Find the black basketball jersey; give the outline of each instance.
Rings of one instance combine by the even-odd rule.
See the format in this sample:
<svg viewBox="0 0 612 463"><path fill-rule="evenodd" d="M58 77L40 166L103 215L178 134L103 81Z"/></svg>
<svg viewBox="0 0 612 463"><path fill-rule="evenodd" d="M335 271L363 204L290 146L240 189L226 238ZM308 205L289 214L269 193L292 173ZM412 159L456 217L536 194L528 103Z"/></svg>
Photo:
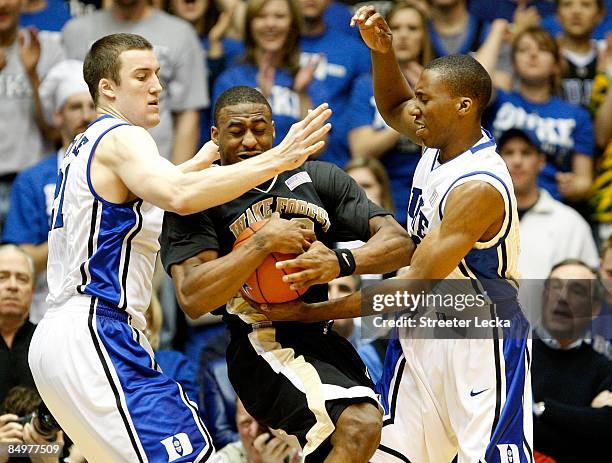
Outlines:
<svg viewBox="0 0 612 463"><path fill-rule="evenodd" d="M170 273L170 267L206 250L218 250L220 257L231 252L234 242L243 230L255 223L270 217L272 213L278 212L283 219L301 218L312 222L317 239L331 248L334 242L356 240L366 241L370 238L369 218L390 213L368 200L364 192L351 177L334 165L325 162L309 161L299 168L279 175L266 183L245 193L240 197L227 203L193 215L183 216L166 212L161 237L161 256L164 267ZM310 288L301 298L308 302L319 302L327 299L327 285L318 285Z"/></svg>
<svg viewBox="0 0 612 463"><path fill-rule="evenodd" d="M563 54L567 64L566 71L563 76L562 83L563 99L573 104L579 105L588 108L591 100L593 81L596 75L597 55L595 45L593 49L587 56L581 57L566 51Z"/></svg>

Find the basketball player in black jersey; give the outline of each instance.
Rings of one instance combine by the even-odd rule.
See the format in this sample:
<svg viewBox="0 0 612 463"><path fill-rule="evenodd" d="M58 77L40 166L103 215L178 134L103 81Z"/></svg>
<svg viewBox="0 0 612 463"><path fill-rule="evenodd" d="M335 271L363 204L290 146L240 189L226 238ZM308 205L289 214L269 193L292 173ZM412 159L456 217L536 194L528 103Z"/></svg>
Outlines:
<svg viewBox="0 0 612 463"><path fill-rule="evenodd" d="M162 261L174 280L178 299L184 311L194 319L227 303L223 316L230 329L231 341L227 351L228 373L233 386L248 411L259 422L274 430L280 430L286 441L300 448L307 462L367 462L379 443L382 418L366 369L349 342L329 329L328 323L307 324L292 322L273 323L236 295L247 278L271 252L297 253L306 269L293 284L309 288L302 298L309 302L327 300L327 282L339 276L364 273L388 273L408 262L409 237L389 213L368 200L365 194L349 176L332 164L312 161L295 170L284 173L228 203L191 216L166 214L162 235ZM271 148L275 137L271 109L263 95L249 87L233 87L220 96L215 107L212 140L218 143L222 164L234 164ZM267 218L271 219L242 246L232 249L235 239L246 227ZM367 243L354 251L331 249L334 242L359 239Z"/></svg>

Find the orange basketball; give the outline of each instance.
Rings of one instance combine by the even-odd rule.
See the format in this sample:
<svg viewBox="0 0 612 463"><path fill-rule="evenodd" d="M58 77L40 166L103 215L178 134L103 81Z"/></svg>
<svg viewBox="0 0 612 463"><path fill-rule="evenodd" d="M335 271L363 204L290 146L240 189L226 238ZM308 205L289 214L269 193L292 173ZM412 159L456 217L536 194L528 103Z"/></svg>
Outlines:
<svg viewBox="0 0 612 463"><path fill-rule="evenodd" d="M277 253L270 253L260 265L249 277L243 285L240 291L247 298L259 303L277 303L288 302L296 299L304 293L307 289L292 290L287 283L282 281L282 276L301 271L301 269L277 269L275 266L276 262L292 259L296 255ZM240 246L264 225L269 219L257 222L245 229L237 238L233 247L235 248Z"/></svg>

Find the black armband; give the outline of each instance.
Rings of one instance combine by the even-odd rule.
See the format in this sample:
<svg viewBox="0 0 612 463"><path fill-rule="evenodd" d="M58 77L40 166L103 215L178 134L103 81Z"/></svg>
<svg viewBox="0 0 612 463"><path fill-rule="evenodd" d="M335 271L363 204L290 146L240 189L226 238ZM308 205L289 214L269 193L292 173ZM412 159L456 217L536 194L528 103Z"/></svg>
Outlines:
<svg viewBox="0 0 612 463"><path fill-rule="evenodd" d="M338 260L340 269L339 277L347 276L351 275L355 272L356 266L355 260L352 252L348 249L335 249L334 251Z"/></svg>

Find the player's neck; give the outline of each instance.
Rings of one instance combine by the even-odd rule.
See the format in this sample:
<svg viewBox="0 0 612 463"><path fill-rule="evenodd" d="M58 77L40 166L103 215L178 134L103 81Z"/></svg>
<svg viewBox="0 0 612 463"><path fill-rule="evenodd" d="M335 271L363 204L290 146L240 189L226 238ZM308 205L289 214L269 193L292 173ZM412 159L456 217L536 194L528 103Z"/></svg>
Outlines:
<svg viewBox="0 0 612 463"><path fill-rule="evenodd" d="M431 18L435 28L439 33L451 35L452 34L458 33L464 30L469 20L469 14L464 3L459 2L452 7L440 9L435 7L431 9Z"/></svg>
<svg viewBox="0 0 612 463"><path fill-rule="evenodd" d="M96 109L97 113L97 117L104 115L109 115L127 121L125 122L130 122L120 111L113 107L109 105L102 104L98 104Z"/></svg>
<svg viewBox="0 0 612 463"><path fill-rule="evenodd" d="M112 14L117 20L122 21L138 21L143 19L151 13L151 9L149 5L145 2L140 2L132 6L121 6L116 3L114 3L111 9Z"/></svg>
<svg viewBox="0 0 612 463"><path fill-rule="evenodd" d="M9 47L13 45L16 40L18 32L18 28L16 26L14 29L10 30L0 33L0 47Z"/></svg>
<svg viewBox="0 0 612 463"><path fill-rule="evenodd" d="M465 131L466 135L462 136L453 137L451 142L445 146L440 148L440 154L438 159L441 164L447 162L465 152L475 145L482 137L481 127L480 126L469 131Z"/></svg>
<svg viewBox="0 0 612 463"><path fill-rule="evenodd" d="M539 190L537 186L527 191L515 191L515 195L517 203L517 209L522 210L526 210L530 208L538 201L539 197Z"/></svg>
<svg viewBox="0 0 612 463"><path fill-rule="evenodd" d="M592 48L591 36L579 37L573 37L563 34L559 40L559 44L561 48L579 54L586 54L590 52Z"/></svg>

